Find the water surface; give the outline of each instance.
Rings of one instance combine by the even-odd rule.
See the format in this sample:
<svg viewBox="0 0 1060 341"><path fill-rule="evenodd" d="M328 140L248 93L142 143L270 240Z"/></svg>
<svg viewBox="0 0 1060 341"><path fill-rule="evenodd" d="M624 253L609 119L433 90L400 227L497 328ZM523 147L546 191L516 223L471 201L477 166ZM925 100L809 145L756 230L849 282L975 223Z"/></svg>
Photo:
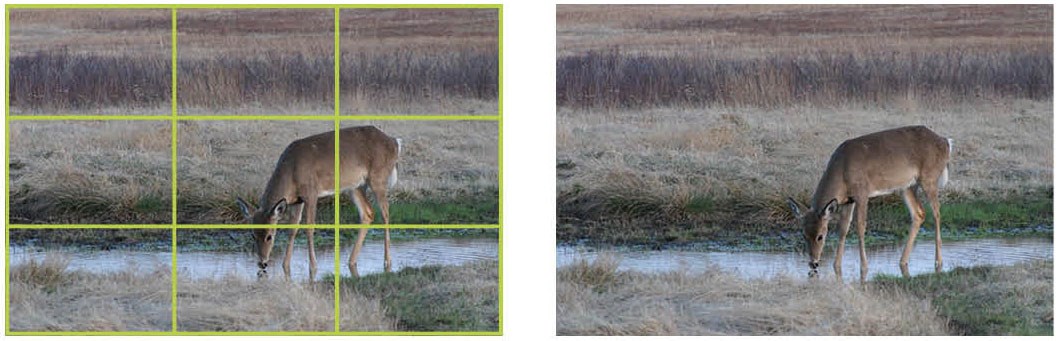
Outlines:
<svg viewBox="0 0 1060 341"><path fill-rule="evenodd" d="M617 248L609 249L596 249L560 245L557 249L557 266L561 267L582 259L592 260L601 253L617 255L620 259L619 269L653 273L674 271L699 272L715 267L738 274L746 278L770 278L778 275L805 276L809 270L807 257L804 253L783 252L704 252L673 250L642 251ZM957 267L967 267L979 265L1009 265L1030 260L1048 260L1053 258L1053 240L1046 238L1022 238L1018 239L982 239L942 242L943 269L947 271ZM877 274L901 275L899 262L904 245L870 247L867 254L869 266L869 278ZM912 275L934 272L934 241L916 243L910 257L909 270ZM846 246L843 261L843 277L858 280L860 273L860 261L857 244ZM833 242L822 257L821 275L834 275L832 264L834 259Z"/></svg>

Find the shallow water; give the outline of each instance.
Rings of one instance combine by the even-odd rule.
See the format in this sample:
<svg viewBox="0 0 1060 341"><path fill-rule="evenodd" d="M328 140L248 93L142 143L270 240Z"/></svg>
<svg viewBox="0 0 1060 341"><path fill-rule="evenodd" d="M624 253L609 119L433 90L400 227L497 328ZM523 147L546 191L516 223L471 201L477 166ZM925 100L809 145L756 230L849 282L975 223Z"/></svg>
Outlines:
<svg viewBox="0 0 1060 341"><path fill-rule="evenodd" d="M644 251L616 249L591 249L582 247L560 246L557 250L557 266L561 267L582 259L591 260L603 252L619 256L619 269L653 273L674 271L699 272L715 267L738 274L746 278L769 278L780 275L805 277L808 271L808 256L802 253L788 252L703 252L672 250ZM1053 240L1046 238L1022 238L1018 239L981 239L962 241L942 242L942 254L944 270L980 265L1009 265L1028 260L1047 260L1053 258ZM867 251L869 278L877 274L901 275L898 264L904 245L871 248ZM912 275L934 272L934 241L918 242L910 255L909 270ZM860 261L857 244L846 245L843 260L843 277L857 280L860 274ZM820 275L834 276L832 264L834 260L834 241L826 250L821 261Z"/></svg>
<svg viewBox="0 0 1060 341"><path fill-rule="evenodd" d="M432 238L419 240L391 241L391 253L393 272L406 267L416 267L428 265L459 265L478 260L498 260L497 240L477 238ZM168 252L143 252L123 250L99 251L69 250L49 250L11 245L10 250L10 265L16 266L30 259L39 259L49 252L61 252L69 261L68 269L100 273L116 272L130 268L140 271L149 271L159 267L168 268L172 263L172 254ZM257 277L257 256L248 252L195 252L177 252L178 279L220 278L226 276L234 276L251 279ZM383 272L383 246L381 241L370 240L365 242L358 260L358 271L360 275ZM308 256L306 247L296 247L292 255L291 265L292 279L308 279ZM317 278L334 273L334 248L318 248L316 252L317 264ZM283 278L282 259L286 245L277 245L274 249L269 270L269 278ZM352 247L343 246L340 258L340 269L343 275L350 275L346 264Z"/></svg>

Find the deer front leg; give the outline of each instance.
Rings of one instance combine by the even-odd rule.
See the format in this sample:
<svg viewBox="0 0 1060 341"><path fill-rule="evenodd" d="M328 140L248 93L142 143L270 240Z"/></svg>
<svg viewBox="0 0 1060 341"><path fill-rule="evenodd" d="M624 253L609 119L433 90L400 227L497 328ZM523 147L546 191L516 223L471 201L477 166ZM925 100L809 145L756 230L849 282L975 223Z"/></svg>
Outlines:
<svg viewBox="0 0 1060 341"><path fill-rule="evenodd" d="M360 228L354 246L349 259L348 266L352 277L358 277L357 266L357 259L360 252L368 230L367 228Z"/></svg>
<svg viewBox="0 0 1060 341"><path fill-rule="evenodd" d="M836 257L833 266L837 279L841 281L842 279L842 261L845 245L845 240L847 236L854 212L854 203L843 205L841 213L841 218L839 222L839 237L838 246L836 250Z"/></svg>
<svg viewBox="0 0 1060 341"><path fill-rule="evenodd" d="M290 263L293 252L294 242L299 228L295 227L290 229L287 248L284 256L284 260L282 265L286 279L290 281L290 273L291 275L290 267Z"/></svg>
<svg viewBox="0 0 1060 341"><path fill-rule="evenodd" d="M389 229L390 220L389 219L389 206L387 198L387 185L386 180L379 181L373 181L372 188L376 196L377 202L383 215L384 231L384 269L387 273L391 272L390 238Z"/></svg>
<svg viewBox="0 0 1060 341"><path fill-rule="evenodd" d="M868 198L866 197L863 197L855 199L856 225L858 235L861 266L860 273L860 279L862 283L865 283L868 271L868 266L864 235L866 230Z"/></svg>
<svg viewBox="0 0 1060 341"><path fill-rule="evenodd" d="M309 282L314 282L317 270L314 242L314 229L311 227L306 230L309 265ZM305 198L306 214L306 220L309 225L315 224L316 205L317 201L316 198Z"/></svg>
<svg viewBox="0 0 1060 341"><path fill-rule="evenodd" d="M907 239L906 245L900 260L900 267L903 277L910 277L908 267L908 263L911 252L915 243L915 240L921 225L925 219L925 213L920 203L916 197L915 187L911 187L903 190L902 195L910 215L911 219L911 224Z"/></svg>

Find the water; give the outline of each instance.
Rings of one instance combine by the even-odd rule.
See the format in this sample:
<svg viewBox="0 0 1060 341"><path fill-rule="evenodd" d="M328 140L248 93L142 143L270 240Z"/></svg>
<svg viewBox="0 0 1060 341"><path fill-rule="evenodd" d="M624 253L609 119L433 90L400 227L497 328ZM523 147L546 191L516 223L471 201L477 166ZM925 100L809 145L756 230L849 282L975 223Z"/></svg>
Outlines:
<svg viewBox="0 0 1060 341"><path fill-rule="evenodd" d="M557 266L568 265L580 259L592 260L602 252L617 255L620 260L619 269L651 273L676 271L697 272L715 267L735 273L745 278L769 278L779 275L798 276L805 277L808 271L808 256L802 253L788 252L703 252L672 250L650 251L635 251L618 249L596 250L581 247L561 246L557 248ZM962 241L942 242L942 255L945 271L958 267L966 267L980 265L1009 265L1028 260L1048 260L1053 258L1053 246L1051 238L1024 238L1020 239L981 239ZM901 275L899 262L904 245L874 247L867 250L869 278L877 274ZM918 242L911 253L909 267L911 275L934 272L934 241ZM855 280L860 276L860 259L857 245L846 246L843 259L843 277ZM830 244L821 260L821 275L834 276L833 268L834 254Z"/></svg>
<svg viewBox="0 0 1060 341"><path fill-rule="evenodd" d="M498 260L497 239L469 238L432 238L419 240L391 241L392 271L398 271L405 267L416 267L428 265L459 265L478 260ZM178 252L177 257L178 278L186 279L220 278L226 276L235 276L250 279L256 278L257 268L257 256L248 252ZM172 254L168 252L143 252L123 250L99 251L71 251L61 250L62 254L70 261L68 269L100 273L117 272L129 268L141 271L150 271L159 267L169 268L172 263ZM381 241L370 240L365 242L358 259L358 273L362 275L383 272L383 246ZM45 250L11 245L10 250L10 260L12 267L31 259L41 259L46 254L57 250ZM296 246L292 256L291 265L292 279L304 280L308 278L308 256L306 248ZM334 272L334 248L317 248L317 278ZM269 272L271 278L283 278L282 258L286 245L276 245L271 256ZM340 270L343 275L350 275L346 264L352 248L344 245L340 257Z"/></svg>

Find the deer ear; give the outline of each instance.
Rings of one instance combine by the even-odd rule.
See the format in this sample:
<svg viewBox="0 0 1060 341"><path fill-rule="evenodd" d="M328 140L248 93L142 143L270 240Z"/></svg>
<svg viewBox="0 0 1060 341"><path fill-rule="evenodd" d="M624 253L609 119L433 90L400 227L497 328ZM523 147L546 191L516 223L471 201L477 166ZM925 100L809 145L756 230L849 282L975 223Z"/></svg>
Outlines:
<svg viewBox="0 0 1060 341"><path fill-rule="evenodd" d="M793 211L796 217L800 216L802 211L801 206L795 200L790 197L787 198L787 203L792 211Z"/></svg>
<svg viewBox="0 0 1060 341"><path fill-rule="evenodd" d="M280 220L279 219L286 210L288 205L286 200L287 199L283 198L275 204L271 210L272 214L272 221Z"/></svg>
<svg viewBox="0 0 1060 341"><path fill-rule="evenodd" d="M828 202L819 214L821 218L827 218L831 216L835 212L838 207L838 202L834 198Z"/></svg>
<svg viewBox="0 0 1060 341"><path fill-rule="evenodd" d="M241 212L248 221L252 216L252 212L256 211L256 207L246 202L241 198L237 197L236 202Z"/></svg>

